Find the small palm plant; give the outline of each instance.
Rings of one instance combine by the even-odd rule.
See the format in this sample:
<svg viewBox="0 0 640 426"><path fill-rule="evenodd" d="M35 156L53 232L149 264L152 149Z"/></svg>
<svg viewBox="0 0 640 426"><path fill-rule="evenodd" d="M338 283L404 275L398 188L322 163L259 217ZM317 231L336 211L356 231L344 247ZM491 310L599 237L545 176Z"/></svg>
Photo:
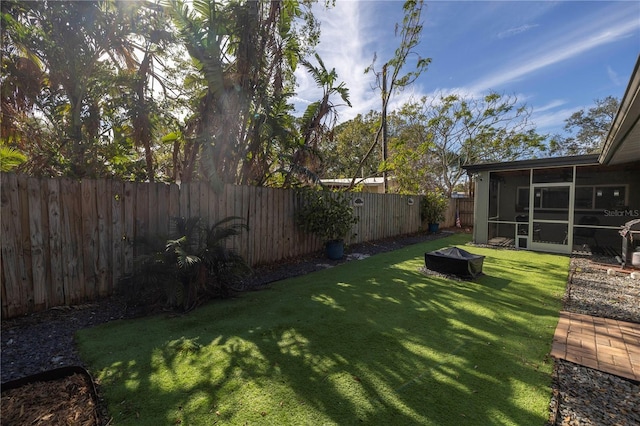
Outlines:
<svg viewBox="0 0 640 426"><path fill-rule="evenodd" d="M250 268L242 257L227 245L227 239L241 234L242 230L248 229L239 217L227 217L207 228L200 218L173 218L173 238L166 240L163 248L140 256L136 259L134 274L126 280L130 286L137 289L136 293L146 299L152 298L152 303L158 300L153 295L158 288L164 289L165 303L172 308L179 308L185 311L190 310L206 300L217 297L227 297L235 292L243 290L243 280L250 272ZM147 244L152 239L146 239Z"/></svg>

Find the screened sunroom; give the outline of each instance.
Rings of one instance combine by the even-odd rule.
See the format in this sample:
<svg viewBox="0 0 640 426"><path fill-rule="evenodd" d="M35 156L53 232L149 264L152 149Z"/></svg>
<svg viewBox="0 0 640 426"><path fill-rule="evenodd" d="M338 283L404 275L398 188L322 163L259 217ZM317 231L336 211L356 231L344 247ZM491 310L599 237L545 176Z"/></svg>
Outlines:
<svg viewBox="0 0 640 426"><path fill-rule="evenodd" d="M600 154L471 165L464 167L474 180L475 188L474 239L475 243L508 246L531 250L564 253L580 252L618 255L622 250L622 238L620 232L625 224L640 217L640 55Z"/></svg>
<svg viewBox="0 0 640 426"><path fill-rule="evenodd" d="M640 216L640 162L627 163L609 166L598 164L598 155L590 155L504 163L488 164L467 168L475 177L476 191L476 210L474 238L477 243L514 247L539 251L562 253L580 252L610 254L619 254L621 243L620 229L627 222Z"/></svg>

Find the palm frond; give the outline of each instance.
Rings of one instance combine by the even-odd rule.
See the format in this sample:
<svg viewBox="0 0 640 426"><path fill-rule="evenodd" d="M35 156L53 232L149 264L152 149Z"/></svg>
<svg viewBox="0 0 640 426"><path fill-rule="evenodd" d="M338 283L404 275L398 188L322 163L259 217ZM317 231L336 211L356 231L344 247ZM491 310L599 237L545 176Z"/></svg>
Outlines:
<svg viewBox="0 0 640 426"><path fill-rule="evenodd" d="M25 162L26 162L27 158L24 154L13 148L4 145L0 145L0 171L5 172L9 172L15 169Z"/></svg>

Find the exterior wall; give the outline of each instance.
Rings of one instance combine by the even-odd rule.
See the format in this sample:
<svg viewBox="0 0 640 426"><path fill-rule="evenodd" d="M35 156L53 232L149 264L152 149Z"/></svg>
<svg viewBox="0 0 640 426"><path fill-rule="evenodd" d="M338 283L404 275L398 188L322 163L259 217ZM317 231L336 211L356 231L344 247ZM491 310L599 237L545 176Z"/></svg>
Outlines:
<svg viewBox="0 0 640 426"><path fill-rule="evenodd" d="M513 245L534 250L567 253L584 250L612 254L621 250L621 238L618 232L623 225L630 220L640 218L640 163L635 162L613 166L572 166L513 170L485 171L476 174L474 242L484 244Z"/></svg>

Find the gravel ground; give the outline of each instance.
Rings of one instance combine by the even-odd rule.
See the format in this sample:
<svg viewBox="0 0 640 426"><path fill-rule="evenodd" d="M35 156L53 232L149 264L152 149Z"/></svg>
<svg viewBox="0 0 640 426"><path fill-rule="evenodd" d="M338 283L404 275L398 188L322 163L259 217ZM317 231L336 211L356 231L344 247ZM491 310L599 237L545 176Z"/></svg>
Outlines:
<svg viewBox="0 0 640 426"><path fill-rule="evenodd" d="M0 379L4 382L61 366L74 365L83 365L75 348L73 337L77 330L120 318L132 318L147 314L140 309L128 306L121 298L114 297L94 303L80 306L59 308L2 322L1 347L2 353ZM550 406L550 425L640 425L640 383L627 380L557 359L553 377L553 395ZM593 266L592 261L614 263L614 259L600 258L596 259L572 258L571 263L572 273L564 300L564 309L568 311L640 323L640 281L623 276L608 275L606 271ZM407 245L449 235L445 232L434 236L422 234L350 246L347 250L347 257L340 261L330 261L318 255L293 260L274 265L257 268L248 284L251 288L256 289L278 280L307 273L361 257L397 249Z"/></svg>
<svg viewBox="0 0 640 426"><path fill-rule="evenodd" d="M556 360L553 381L553 395L550 407L551 415L550 425L572 426L576 425L601 426L609 425L624 426L640 425L640 383L625 379L563 360ZM640 279L633 279L627 274L611 275L594 263L616 264L613 258L587 258L573 257L571 261L571 274L564 299L564 311L615 319L628 322L640 323Z"/></svg>

